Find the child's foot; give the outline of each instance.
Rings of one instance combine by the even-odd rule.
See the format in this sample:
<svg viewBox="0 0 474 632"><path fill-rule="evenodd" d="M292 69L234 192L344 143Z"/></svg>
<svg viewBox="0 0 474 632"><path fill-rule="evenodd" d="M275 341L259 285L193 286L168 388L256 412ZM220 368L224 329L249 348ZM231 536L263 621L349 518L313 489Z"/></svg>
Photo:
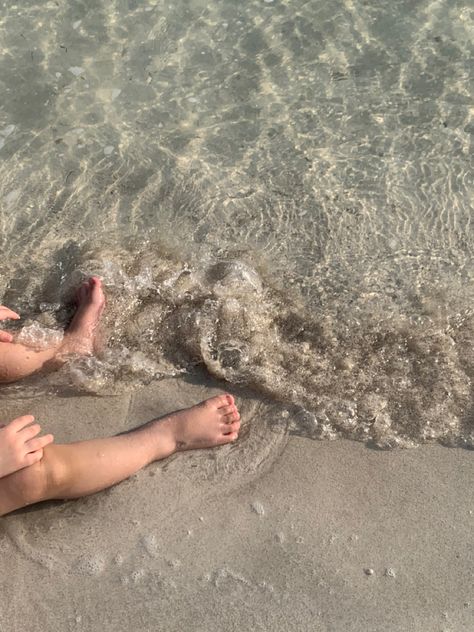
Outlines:
<svg viewBox="0 0 474 632"><path fill-rule="evenodd" d="M84 282L77 292L76 299L78 307L72 321L65 334L62 351L68 353L77 353L86 355L94 353L94 345L97 327L105 305L105 298L102 287L102 283L100 279L96 277L91 277L88 281Z"/></svg>
<svg viewBox="0 0 474 632"><path fill-rule="evenodd" d="M190 408L176 412L165 418L152 422L148 427L155 435L157 439L157 451L156 458L163 458L163 454L171 454L177 451L214 447L235 441L237 439L240 427L240 416L234 402L234 398L230 394L216 396Z"/></svg>

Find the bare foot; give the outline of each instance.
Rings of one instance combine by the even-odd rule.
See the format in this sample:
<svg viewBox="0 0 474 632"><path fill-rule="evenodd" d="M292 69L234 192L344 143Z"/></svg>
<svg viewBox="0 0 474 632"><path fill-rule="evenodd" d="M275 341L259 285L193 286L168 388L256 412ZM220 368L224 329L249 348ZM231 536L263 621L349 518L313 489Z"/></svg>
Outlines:
<svg viewBox="0 0 474 632"><path fill-rule="evenodd" d="M68 353L77 353L86 355L94 353L94 346L96 330L105 305L105 298L102 286L102 281L97 277L91 277L88 281L84 282L77 292L76 299L78 307L71 323L65 334L62 351Z"/></svg>
<svg viewBox="0 0 474 632"><path fill-rule="evenodd" d="M234 398L228 394L213 397L185 410L178 411L165 418L151 422L148 429L152 431L157 440L157 451L156 458L162 458L163 453L171 454L177 451L208 448L226 444L236 440L240 429L240 416L234 402Z"/></svg>

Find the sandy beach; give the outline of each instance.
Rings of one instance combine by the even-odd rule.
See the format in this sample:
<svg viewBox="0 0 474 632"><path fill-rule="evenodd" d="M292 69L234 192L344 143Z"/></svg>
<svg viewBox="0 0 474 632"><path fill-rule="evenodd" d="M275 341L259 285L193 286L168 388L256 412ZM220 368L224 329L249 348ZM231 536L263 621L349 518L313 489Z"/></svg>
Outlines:
<svg viewBox="0 0 474 632"><path fill-rule="evenodd" d="M79 501L46 503L3 518L0 523L1 581L0 630L11 632L31 632L39 630L128 631L241 630L365 632L469 632L474 628L473 559L474 509L472 452L429 444L414 450L376 451L352 441L319 442L292 435L284 423L260 423L258 399L242 392L237 399L243 413L244 430L238 444L216 450L181 454L154 465L109 491ZM2 416L9 417L21 412L31 412L62 442L124 431L156 416L190 404L221 390L226 385L202 381L165 380L130 394L112 398L80 397L3 401Z"/></svg>
<svg viewBox="0 0 474 632"><path fill-rule="evenodd" d="M0 632L474 632L474 279L472 50L474 18L473 6L461 1L273 0L238 1L79 0L23 0L0 8L0 253L1 302L22 317L1 325L27 346L56 349L67 361L58 369L1 388L0 424L30 412L58 443L115 435L226 390L235 396L243 421L238 442L217 449L173 455L103 493L75 501L46 503L0 518ZM82 327L74 320L76 289L92 275L103 280L107 303L97 332L98 313ZM79 345L56 347L70 323Z"/></svg>

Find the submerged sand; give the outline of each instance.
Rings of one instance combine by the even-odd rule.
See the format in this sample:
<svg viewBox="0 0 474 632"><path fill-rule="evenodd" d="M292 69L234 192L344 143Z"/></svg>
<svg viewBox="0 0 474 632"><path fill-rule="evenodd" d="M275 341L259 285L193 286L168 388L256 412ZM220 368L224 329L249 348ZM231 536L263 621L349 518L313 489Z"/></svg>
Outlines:
<svg viewBox="0 0 474 632"><path fill-rule="evenodd" d="M206 631L239 630L367 632L443 632L470 632L474 629L473 556L474 514L474 461L472 451L429 445L411 450L377 451L351 441L319 442L291 435L281 419L259 419L260 401L247 393L237 393L245 424L239 444L215 450L182 454L152 466L113 489L80 501L47 503L0 519L0 628L2 632L70 631ZM225 388L223 384L166 380L130 394L112 398L84 397L56 397L3 401L2 416L7 419L30 411L61 442L120 432L176 408L186 406Z"/></svg>

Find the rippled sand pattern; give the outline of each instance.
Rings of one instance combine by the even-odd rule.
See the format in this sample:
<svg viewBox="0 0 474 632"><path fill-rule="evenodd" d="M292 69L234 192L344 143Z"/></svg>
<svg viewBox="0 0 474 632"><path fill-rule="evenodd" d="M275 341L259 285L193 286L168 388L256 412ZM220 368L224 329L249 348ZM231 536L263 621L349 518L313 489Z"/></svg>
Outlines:
<svg viewBox="0 0 474 632"><path fill-rule="evenodd" d="M318 2L125 2L56 2L4 4L1 11L0 196L3 302L53 328L68 318L61 305L81 273L103 273L109 290L108 349L97 362L73 363L58 376L92 392L187 371L202 363L216 376L251 386L287 405L297 421L294 431L316 437L350 436L389 447L436 439L452 444L473 445L472 391L474 326L473 315L472 147L473 119L471 63L474 15L467 3L453 1L368 3L361 0Z"/></svg>

